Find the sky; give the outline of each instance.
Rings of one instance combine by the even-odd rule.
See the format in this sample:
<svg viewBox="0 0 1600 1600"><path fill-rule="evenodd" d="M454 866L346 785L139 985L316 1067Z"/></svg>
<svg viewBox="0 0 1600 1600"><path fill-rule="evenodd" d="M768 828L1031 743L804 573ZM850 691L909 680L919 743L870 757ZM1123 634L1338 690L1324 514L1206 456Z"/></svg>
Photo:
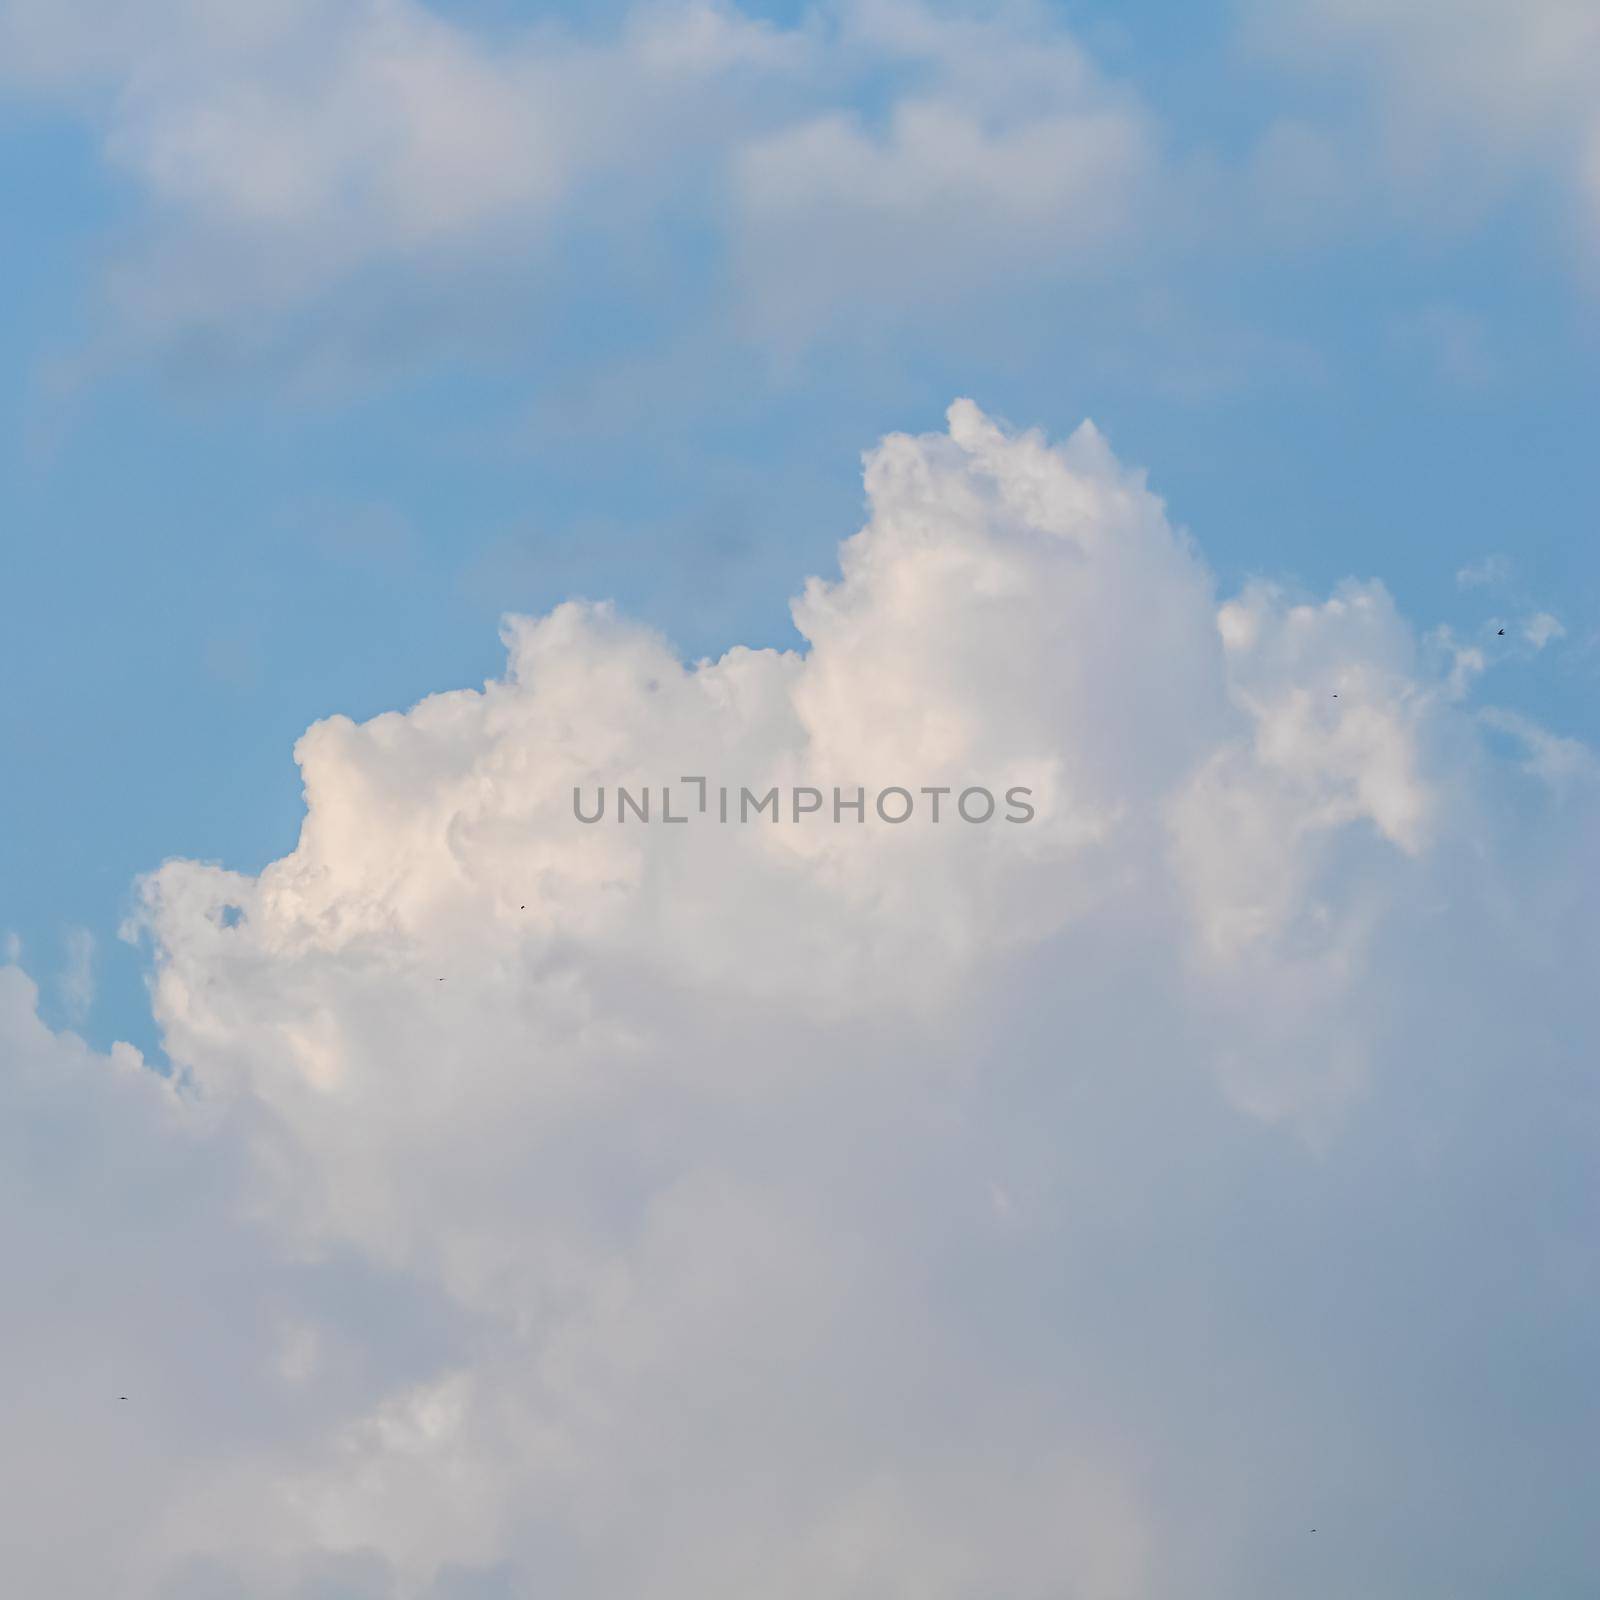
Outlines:
<svg viewBox="0 0 1600 1600"><path fill-rule="evenodd" d="M1599 1468L1594 1084L1600 571L1593 427L1600 391L1600 16L1586 0L1237 0L1231 4L539 5L408 0L0 0L0 515L0 940L5 1255L15 1284L0 1491L14 1581L66 1600L495 1600L523 1596L1162 1600L1590 1594L1600 1555L1582 1490ZM680 784L684 773L767 787L1027 785L1033 821L583 826L570 790Z"/></svg>

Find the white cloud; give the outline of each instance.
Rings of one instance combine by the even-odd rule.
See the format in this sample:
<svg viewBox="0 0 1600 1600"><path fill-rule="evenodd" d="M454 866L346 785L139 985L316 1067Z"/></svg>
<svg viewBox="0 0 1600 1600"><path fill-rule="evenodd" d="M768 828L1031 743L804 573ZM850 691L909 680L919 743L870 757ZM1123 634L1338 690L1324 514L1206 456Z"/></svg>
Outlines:
<svg viewBox="0 0 1600 1600"><path fill-rule="evenodd" d="M236 1473L242 1445L268 1461L325 1409L339 1381L322 1390L315 1407L282 1404L266 1376L258 1321L305 1295L318 1275L287 1260L242 1213L236 1201L243 1145L225 1126L209 1121L124 1044L99 1057L70 1035L51 1035L34 1016L36 993L15 967L0 970L0 1240L7 1264L7 1317L0 1343L13 1375L0 1467L7 1496L7 1582L21 1592L77 1597L112 1592L155 1594L175 1552L163 1540L172 1506L219 1476ZM335 1326L386 1314L369 1272L360 1266L319 1309ZM357 1396L405 1371L403 1348L419 1342L397 1326L352 1384ZM387 1315L404 1315L407 1299L390 1296Z"/></svg>
<svg viewBox="0 0 1600 1600"><path fill-rule="evenodd" d="M1511 1562L1546 1584L1593 1564L1595 1531L1553 1489L1585 1478L1596 1430L1568 1424L1599 1314L1581 1186L1543 1180L1593 1163L1593 1133L1569 1112L1571 1046L1593 1033L1568 981L1600 953L1576 866L1597 847L1591 812L1542 795L1501 830L1497 768L1381 586L1353 583L1315 604L1258 585L1219 607L1199 556L1091 426L1056 447L959 403L944 434L886 439L867 461L868 522L794 605L804 653L738 650L693 665L603 606L507 620L507 676L360 724L331 718L300 741L308 811L297 849L256 876L171 861L144 886L158 1016L181 1091L120 1049L108 1061L39 1027L21 977L0 974L10 1229L28 1316L6 1334L8 1366L47 1375L0 1441L0 1470L23 1489L18 1582L62 1599L540 1594L680 1600L854 1596L1265 1599L1303 1572L1309 1517L1352 1531L1318 1548L1326 1583L1400 1600L1416 1570L1484 1571L1509 1483L1540 1509ZM1034 824L578 824L572 786L675 783L683 772L741 784L1030 784L1040 801ZM1551 1386L1506 1416L1460 1409L1506 1375Z"/></svg>

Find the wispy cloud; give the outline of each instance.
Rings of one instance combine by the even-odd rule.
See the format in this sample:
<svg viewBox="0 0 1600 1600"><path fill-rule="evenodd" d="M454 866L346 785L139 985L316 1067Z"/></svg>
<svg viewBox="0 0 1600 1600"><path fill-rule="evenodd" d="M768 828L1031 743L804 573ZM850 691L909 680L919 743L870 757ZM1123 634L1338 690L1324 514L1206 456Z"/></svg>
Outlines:
<svg viewBox="0 0 1600 1600"><path fill-rule="evenodd" d="M1495 586L1508 582L1511 572L1511 563L1504 555L1488 555L1457 570L1456 579L1458 585L1465 588Z"/></svg>
<svg viewBox="0 0 1600 1600"><path fill-rule="evenodd" d="M1351 99L1343 144L1374 178L1401 196L1427 192L1434 217L1466 217L1520 189L1553 188L1558 205L1585 213L1593 244L1600 247L1600 184L1595 181L1600 119L1592 87L1600 70L1600 14L1585 0L1477 0L1446 8L1421 0L1393 0L1378 6L1363 0L1253 0L1247 11L1254 40L1277 57L1321 74L1337 74L1362 84L1367 92Z"/></svg>
<svg viewBox="0 0 1600 1600"><path fill-rule="evenodd" d="M1447 303L1435 303L1396 318L1391 324L1390 337L1399 348L1422 358L1444 384L1458 387L1482 388L1492 381L1497 370L1483 318L1463 307Z"/></svg>
<svg viewBox="0 0 1600 1600"><path fill-rule="evenodd" d="M96 942L91 931L81 926L69 928L65 938L66 957L58 980L58 988L69 1019L76 1025L85 1020L93 1004L95 993L94 963Z"/></svg>
<svg viewBox="0 0 1600 1600"><path fill-rule="evenodd" d="M1575 784L1592 784L1600 781L1600 756L1580 740L1557 735L1525 716L1502 708L1487 707L1478 714L1484 724L1517 740L1525 751L1524 769L1554 788L1563 789Z"/></svg>
<svg viewBox="0 0 1600 1600"><path fill-rule="evenodd" d="M1521 625L1523 636L1536 650L1542 650L1547 644L1565 637L1566 630L1562 623L1550 613L1541 611L1525 618Z"/></svg>

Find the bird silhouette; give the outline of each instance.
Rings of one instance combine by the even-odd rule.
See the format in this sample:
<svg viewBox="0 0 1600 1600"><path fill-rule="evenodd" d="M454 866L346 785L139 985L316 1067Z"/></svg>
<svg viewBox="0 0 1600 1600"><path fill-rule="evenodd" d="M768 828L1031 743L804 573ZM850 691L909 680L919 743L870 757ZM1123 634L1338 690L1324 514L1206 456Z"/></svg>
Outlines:
<svg viewBox="0 0 1600 1600"><path fill-rule="evenodd" d="M1504 628L1499 628L1497 636L1503 636L1505 632Z"/></svg>

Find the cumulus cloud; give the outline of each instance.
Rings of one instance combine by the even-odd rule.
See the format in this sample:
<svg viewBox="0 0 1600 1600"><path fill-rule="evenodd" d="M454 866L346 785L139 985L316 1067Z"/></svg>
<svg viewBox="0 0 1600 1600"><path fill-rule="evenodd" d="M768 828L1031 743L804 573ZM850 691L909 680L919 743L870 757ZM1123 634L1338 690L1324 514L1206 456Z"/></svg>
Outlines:
<svg viewBox="0 0 1600 1600"><path fill-rule="evenodd" d="M4 1210L29 1287L8 1363L50 1375L0 1446L8 1481L25 1485L21 1570L36 1593L157 1597L736 1596L1119 1597L1413 1594L1420 1571L1462 1581L1498 1569L1559 1589L1600 1553L1569 1488L1596 1467L1588 1355L1600 1318L1583 1195L1595 1142L1573 1053L1594 1031L1567 982L1600 954L1581 883L1597 852L1592 808L1496 759L1380 584L1355 582L1316 602L1262 584L1220 604L1199 553L1089 424L1058 446L957 403L944 434L888 437L867 459L868 520L793 606L804 650L735 650L695 664L601 604L506 621L506 675L366 722L323 721L299 742L307 811L297 848L255 876L174 860L145 880L140 916L171 1079L43 1030L19 974L0 982L15 1203ZM580 823L572 789L677 785L687 773L743 788L1028 786L1034 822L796 820Z"/></svg>
<svg viewBox="0 0 1600 1600"><path fill-rule="evenodd" d="M52 1034L36 1018L37 990L14 966L0 968L0 1231L7 1267L7 1426L0 1464L7 1502L6 1580L22 1592L74 1597L108 1593L167 1594L198 1533L184 1508L197 1495L232 1496L243 1521L272 1515L262 1500L281 1457L305 1450L344 1411L372 1405L393 1384L430 1371L448 1342L434 1307L359 1259L296 1259L252 1216L238 1179L247 1169L249 1106L202 1105L120 1043L103 1057L69 1034ZM326 1352L315 1384L293 1387L277 1376L277 1355L287 1329L317 1325Z"/></svg>

